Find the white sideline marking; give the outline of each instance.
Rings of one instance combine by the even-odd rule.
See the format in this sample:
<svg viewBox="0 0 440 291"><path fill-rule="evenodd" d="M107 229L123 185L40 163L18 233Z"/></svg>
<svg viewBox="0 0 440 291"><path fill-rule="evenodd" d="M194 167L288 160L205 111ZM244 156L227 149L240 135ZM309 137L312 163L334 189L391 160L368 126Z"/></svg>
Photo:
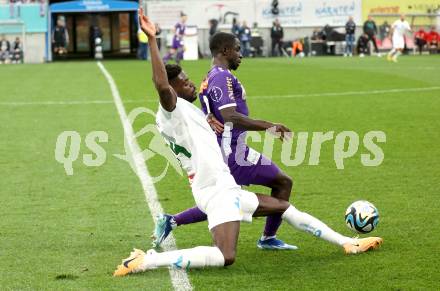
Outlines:
<svg viewBox="0 0 440 291"><path fill-rule="evenodd" d="M41 106L48 105L83 105L104 104L114 104L114 102L110 100L85 100L83 101L52 101L30 102L0 102L0 105L9 106L35 106L43 105ZM124 103L137 103L142 102L144 101L134 100L125 100ZM145 101L149 102L153 101L147 100Z"/></svg>
<svg viewBox="0 0 440 291"><path fill-rule="evenodd" d="M317 93L302 94L282 95L251 96L249 97L253 100L264 99L284 99L297 98L314 97L337 96L369 95L385 94L390 93L399 93L416 92L431 91L440 90L440 86L436 86L432 87L407 88L389 89L380 90L362 91L351 91L339 92ZM113 101L103 100L88 100L84 101L53 101L31 102L0 102L0 106L28 106L61 105L82 105L105 104L113 104ZM149 99L145 100L124 100L124 103L157 103L157 100L152 100Z"/></svg>
<svg viewBox="0 0 440 291"><path fill-rule="evenodd" d="M252 100L261 99L273 99L292 98L315 97L334 96L338 96L367 95L371 95L391 93L399 93L414 92L431 91L440 90L440 86L433 86L435 87L415 88L411 88L389 89L380 90L362 91L350 91L342 92L320 93L301 94L285 95L279 95L257 96L251 96Z"/></svg>
<svg viewBox="0 0 440 291"><path fill-rule="evenodd" d="M136 173L142 185L147 203L154 221L156 221L156 216L161 213L163 213L163 209L158 199L157 193L146 166L142 157L141 151L136 139L132 126L128 118L118 90L113 78L101 62L96 63L109 83L113 98L115 104L123 126L125 138L129 147L130 154L133 155L133 159L135 164ZM172 268L169 271L174 290L192 290L192 286L185 271ZM172 233L168 237L168 239L164 241L163 248L165 251L176 250L176 243Z"/></svg>

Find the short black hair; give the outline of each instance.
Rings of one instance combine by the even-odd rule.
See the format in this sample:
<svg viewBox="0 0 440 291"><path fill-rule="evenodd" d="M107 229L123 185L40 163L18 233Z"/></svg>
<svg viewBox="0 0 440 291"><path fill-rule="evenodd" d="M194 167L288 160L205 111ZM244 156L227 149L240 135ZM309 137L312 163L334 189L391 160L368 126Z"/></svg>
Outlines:
<svg viewBox="0 0 440 291"><path fill-rule="evenodd" d="M168 80L170 81L174 79L182 72L182 68L178 65L174 64L168 64L164 67L166 68L167 76Z"/></svg>
<svg viewBox="0 0 440 291"><path fill-rule="evenodd" d="M226 48L231 48L234 46L236 37L234 34L230 33L220 32L216 32L212 37L209 45L212 56L214 56L225 49Z"/></svg>

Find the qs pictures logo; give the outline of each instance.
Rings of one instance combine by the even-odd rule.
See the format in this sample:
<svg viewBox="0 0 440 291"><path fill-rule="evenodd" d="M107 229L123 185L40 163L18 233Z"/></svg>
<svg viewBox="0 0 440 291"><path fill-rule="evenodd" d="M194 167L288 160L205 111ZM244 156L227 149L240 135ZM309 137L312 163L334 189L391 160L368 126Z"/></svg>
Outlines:
<svg viewBox="0 0 440 291"><path fill-rule="evenodd" d="M155 113L150 109L143 107L139 107L132 110L128 115L128 119L124 126L124 153L120 154L113 154L112 156L128 163L131 169L136 173L139 166L146 163L153 158L157 157L164 160L163 169L158 171L159 174L151 176L153 183L159 182L167 173L170 166L175 169L179 175L183 175L180 165L167 145L154 124L149 123L144 126L134 134L126 134L133 126L137 119L141 116L155 120ZM102 144L109 142L109 136L107 132L103 131L91 131L85 137L83 145L80 133L76 131L64 131L58 135L55 148L55 160L62 164L67 175L74 175L74 169L73 164L78 161L80 153L81 146L86 146L88 153L82 154L82 160L83 164L89 167L98 167L103 165L107 160L107 153ZM148 141L148 146L142 150L142 146L138 146L138 140L143 139L144 135Z"/></svg>

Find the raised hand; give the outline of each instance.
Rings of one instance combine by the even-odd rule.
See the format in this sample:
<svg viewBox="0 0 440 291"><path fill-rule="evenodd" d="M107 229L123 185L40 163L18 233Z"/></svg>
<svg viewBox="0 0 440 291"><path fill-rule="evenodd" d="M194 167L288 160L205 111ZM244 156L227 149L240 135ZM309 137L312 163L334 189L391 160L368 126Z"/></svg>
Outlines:
<svg viewBox="0 0 440 291"><path fill-rule="evenodd" d="M139 22L141 28L144 33L150 38L150 37L154 37L156 34L156 27L154 23L146 16L144 14L143 8L139 8L138 10Z"/></svg>

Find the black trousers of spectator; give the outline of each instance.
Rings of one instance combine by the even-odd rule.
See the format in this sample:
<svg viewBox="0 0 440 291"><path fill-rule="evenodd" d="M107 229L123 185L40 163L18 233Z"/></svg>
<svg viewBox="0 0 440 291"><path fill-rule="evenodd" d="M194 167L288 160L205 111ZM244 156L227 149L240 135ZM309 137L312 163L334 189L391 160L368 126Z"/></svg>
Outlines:
<svg viewBox="0 0 440 291"><path fill-rule="evenodd" d="M368 43L364 44L358 44L356 50L357 48L357 51L358 55L362 54L367 55L365 54L369 54L369 50Z"/></svg>
<svg viewBox="0 0 440 291"><path fill-rule="evenodd" d="M161 50L161 42L162 38L160 37L158 38L156 38L156 40L159 51Z"/></svg>
<svg viewBox="0 0 440 291"><path fill-rule="evenodd" d="M420 56L422 54L423 48L426 44L427 43L426 40L420 38L416 38L415 42L418 48Z"/></svg>
<svg viewBox="0 0 440 291"><path fill-rule="evenodd" d="M375 35L373 34L367 34L368 36L368 40L372 42L374 47L375 53L376 53L380 52L378 50L378 48Z"/></svg>
<svg viewBox="0 0 440 291"><path fill-rule="evenodd" d="M283 55L282 48L283 44L282 40L278 39L272 38L272 51L271 49L272 56L276 56L275 51L275 47L278 46L279 56L281 56Z"/></svg>
<svg viewBox="0 0 440 291"><path fill-rule="evenodd" d="M433 41L429 43L429 50L430 54L435 54L437 53L439 49L438 43L437 41Z"/></svg>

